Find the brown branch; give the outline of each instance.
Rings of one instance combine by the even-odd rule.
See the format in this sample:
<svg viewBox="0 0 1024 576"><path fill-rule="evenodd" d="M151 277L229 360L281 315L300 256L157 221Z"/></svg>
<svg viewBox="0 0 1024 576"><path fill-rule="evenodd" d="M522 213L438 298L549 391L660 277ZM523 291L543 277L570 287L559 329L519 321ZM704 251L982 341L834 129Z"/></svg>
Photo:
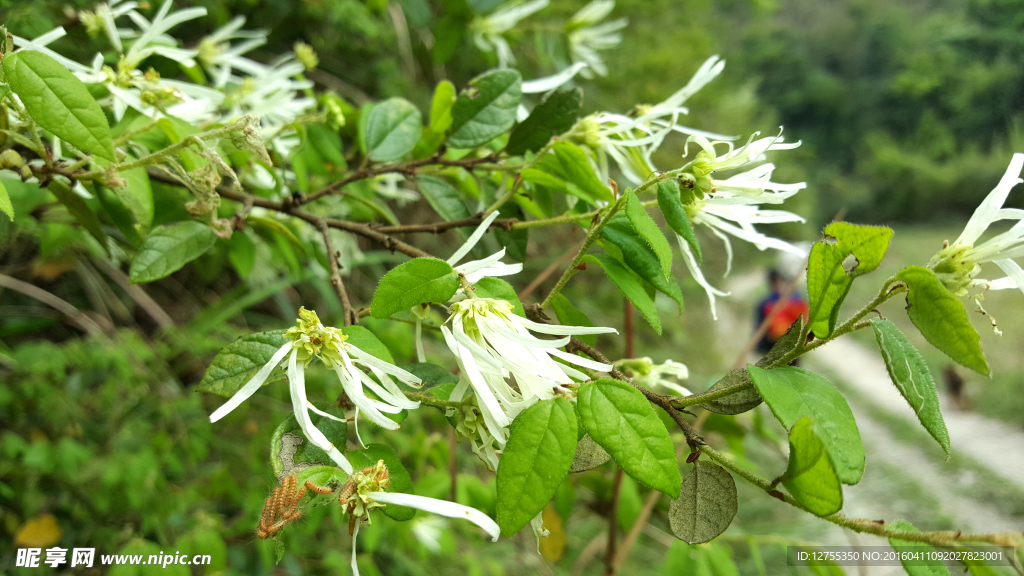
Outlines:
<svg viewBox="0 0 1024 576"><path fill-rule="evenodd" d="M462 167L468 170L479 164L497 161L496 153L484 157L468 158L457 160L445 159L441 157L444 152L443 148L430 157L403 163L382 166L374 168L362 168L342 179L326 186L302 198L295 203L299 206L307 204L332 193L354 182L389 173L399 173L409 176L414 176L418 168L432 165Z"/></svg>
<svg viewBox="0 0 1024 576"><path fill-rule="evenodd" d="M616 568L615 557L616 559L616 539L618 508L624 471L618 467L615 479L611 508L609 516L609 531L606 550L605 561L605 576L614 576Z"/></svg>
<svg viewBox="0 0 1024 576"><path fill-rule="evenodd" d="M358 323L358 314L353 308L350 301L344 284L340 274L339 257L339 253L334 249L332 240L330 234L330 229L322 218L317 224L317 226L323 237L328 258L331 276L331 283L340 300L343 310L343 322L344 326L350 326Z"/></svg>
<svg viewBox="0 0 1024 576"><path fill-rule="evenodd" d="M377 231L370 225L320 216L293 208L294 204L289 198L285 201L275 201L232 190L227 187L217 187L217 192L223 197L245 204L250 202L252 206L260 207L294 216L316 226L322 221L329 227L346 231L359 235L379 243L392 252L398 251L412 257L433 257L429 253ZM167 174L152 170L146 170L151 179L176 185L183 186L180 181Z"/></svg>
<svg viewBox="0 0 1024 576"><path fill-rule="evenodd" d="M431 233L438 234L455 228L480 226L486 215L482 212L467 218L445 222L429 224L423 224L384 226L373 226L374 229L380 232L389 234L410 233ZM501 228L506 231L511 231L513 226L519 222L516 218L495 219L488 228Z"/></svg>

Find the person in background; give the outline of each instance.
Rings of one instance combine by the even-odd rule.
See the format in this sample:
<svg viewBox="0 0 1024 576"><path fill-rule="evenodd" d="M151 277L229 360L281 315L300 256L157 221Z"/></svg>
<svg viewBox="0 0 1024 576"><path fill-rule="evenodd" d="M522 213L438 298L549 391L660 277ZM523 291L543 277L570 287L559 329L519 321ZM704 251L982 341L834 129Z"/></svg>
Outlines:
<svg viewBox="0 0 1024 576"><path fill-rule="evenodd" d="M754 316L755 320L754 329L758 330L768 320L766 328L756 347L758 353L765 354L770 350L777 340L783 336L788 329L799 317L803 316L806 322L808 311L808 304L795 288L789 289L789 295L784 294L793 278L787 278L777 269L773 268L768 271L767 276L770 292L767 296L757 303ZM781 307L778 311L774 312L777 305Z"/></svg>

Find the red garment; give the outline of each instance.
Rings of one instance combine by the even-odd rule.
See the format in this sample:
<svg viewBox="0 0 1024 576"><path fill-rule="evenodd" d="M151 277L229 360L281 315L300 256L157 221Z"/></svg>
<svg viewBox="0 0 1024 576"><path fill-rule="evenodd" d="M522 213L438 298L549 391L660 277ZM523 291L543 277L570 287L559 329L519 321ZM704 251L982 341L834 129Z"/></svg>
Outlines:
<svg viewBox="0 0 1024 576"><path fill-rule="evenodd" d="M790 297L782 306L782 308L772 319L767 329L766 335L769 340L773 342L778 340L800 316L804 316L805 322L809 309L808 304L800 298ZM773 300L764 302L762 310L763 317L767 318L772 312L777 301Z"/></svg>

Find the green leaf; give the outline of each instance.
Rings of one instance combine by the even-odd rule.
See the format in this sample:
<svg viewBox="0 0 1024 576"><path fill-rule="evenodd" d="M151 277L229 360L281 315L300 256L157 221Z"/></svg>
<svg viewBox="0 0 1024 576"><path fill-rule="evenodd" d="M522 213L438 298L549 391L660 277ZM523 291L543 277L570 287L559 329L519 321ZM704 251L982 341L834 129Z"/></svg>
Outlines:
<svg viewBox="0 0 1024 576"><path fill-rule="evenodd" d="M132 262L129 277L133 284L147 283L163 278L178 270L189 262L199 257L213 247L216 241L216 235L208 226L196 221L185 221L156 227L148 236Z"/></svg>
<svg viewBox="0 0 1024 576"><path fill-rule="evenodd" d="M872 321L875 336L892 382L914 410L922 424L933 438L938 442L948 457L950 450L950 439L941 413L939 401L934 381L925 360L893 323L887 320L876 319Z"/></svg>
<svg viewBox="0 0 1024 576"><path fill-rule="evenodd" d="M378 443L371 443L366 448L349 452L347 456L356 471L376 465L378 461L383 460L389 471L390 483L386 491L414 494L413 484L409 473L391 447ZM415 516L416 510L409 507L390 504L383 509L383 513L394 520L403 521L411 520Z"/></svg>
<svg viewBox="0 0 1024 576"><path fill-rule="evenodd" d="M578 396L578 406L585 428L594 440L606 450L624 471L635 479L674 498L679 498L681 479L672 441L664 424L642 393L627 383L611 379L601 379L591 384L581 386Z"/></svg>
<svg viewBox="0 0 1024 576"><path fill-rule="evenodd" d="M0 211L4 212L13 221L14 219L14 208L10 198L2 182L0 182Z"/></svg>
<svg viewBox="0 0 1024 576"><path fill-rule="evenodd" d="M826 338L834 330L841 306L855 277L871 272L877 268L886 252L893 233L890 228L858 225L842 222L833 222L824 229L825 238L833 238L834 242L821 241L813 246L809 258L807 281L809 301L809 322L812 332L819 338ZM843 266L851 256L854 260L848 270Z"/></svg>
<svg viewBox="0 0 1024 576"><path fill-rule="evenodd" d="M444 220L449 221L464 219L469 217L470 213L460 194L448 181L436 176L423 175L417 176L416 181L419 189L430 205Z"/></svg>
<svg viewBox="0 0 1024 576"><path fill-rule="evenodd" d="M49 56L37 51L22 51L3 57L3 70L12 90L18 95L31 118L41 127L82 151L90 153L110 161L115 161L113 145L107 118L84 84L65 67Z"/></svg>
<svg viewBox="0 0 1024 576"><path fill-rule="evenodd" d="M576 450L569 471L573 473L586 471L597 467L609 461L612 457L598 444L597 444L589 434L585 434L577 440ZM582 421L580 422L577 434L583 429Z"/></svg>
<svg viewBox="0 0 1024 576"><path fill-rule="evenodd" d="M563 294L558 294L552 299L551 303L557 318L562 325L571 326L594 327L594 325L585 314L576 308ZM596 345L596 335L580 335L576 337L585 343L592 346Z"/></svg>
<svg viewBox="0 0 1024 576"><path fill-rule="evenodd" d="M420 111L411 103L401 98L391 98L375 106L370 112L366 122L365 133L367 152L371 160L378 162L387 162L397 160L410 153L420 138L422 131L422 117Z"/></svg>
<svg viewBox="0 0 1024 576"><path fill-rule="evenodd" d="M752 386L723 397L699 405L712 413L727 415L733 415L749 411L761 404L763 400L755 388ZM746 383L751 381L749 372L745 369L736 369L728 373L705 392L712 392Z"/></svg>
<svg viewBox="0 0 1024 576"><path fill-rule="evenodd" d="M459 95L452 109L452 123L449 128L448 145L454 148L475 148L489 142L509 129L515 122L517 108L521 100L521 76L516 70L491 70L470 81L470 87Z"/></svg>
<svg viewBox="0 0 1024 576"><path fill-rule="evenodd" d="M479 297L497 299L508 301L513 305L513 312L518 315L525 317L525 311L513 287L505 281L499 278L489 277L485 277L474 284L475 294Z"/></svg>
<svg viewBox="0 0 1024 576"><path fill-rule="evenodd" d="M815 423L817 433L831 457L840 480L847 484L857 484L864 471L865 455L859 431L851 409L842 394L824 378L805 369L794 367L779 367L768 370L749 365L748 369L756 388L776 417L789 430L803 417L810 417Z"/></svg>
<svg viewBox="0 0 1024 576"><path fill-rule="evenodd" d="M692 545L707 542L715 538L726 530L737 513L738 505L736 486L732 476L722 467L707 461L697 460L691 473L682 480L680 497L671 501L668 515L671 530L677 538Z"/></svg>
<svg viewBox="0 0 1024 576"><path fill-rule="evenodd" d="M524 262L527 257L527 251L529 236L529 228L506 230L502 227L498 227L494 229L495 237L500 245L506 249L506 255L513 260L520 262ZM511 218L523 220L523 214L521 209L515 202L506 202L498 210L500 219Z"/></svg>
<svg viewBox="0 0 1024 576"><path fill-rule="evenodd" d="M558 141L552 145L550 154L546 154L539 158L536 165L540 170L550 175L556 179L571 183L569 187L565 189L565 183L561 184L565 192L573 193L590 203L594 204L596 200L613 201L614 197L608 185L602 183L595 172L585 151L574 144L564 141ZM575 185L578 190L573 191L571 185ZM551 185L538 182L544 185Z"/></svg>
<svg viewBox="0 0 1024 576"><path fill-rule="evenodd" d="M815 433L811 418L804 416L793 425L789 435L790 453L788 468L782 478L782 483L796 500L817 516L826 516L839 511L842 507L843 501L842 486L822 439Z"/></svg>
<svg viewBox="0 0 1024 576"><path fill-rule="evenodd" d="M371 301L371 315L375 318L384 319L396 313L424 303L445 303L453 296L460 286L459 276L450 265L441 260L432 258L415 258L396 267L388 272L380 281Z"/></svg>
<svg viewBox="0 0 1024 576"><path fill-rule="evenodd" d="M551 499L568 472L576 450L576 421L571 404L564 397L537 402L518 415L511 424L508 441L501 458L496 477L497 501L497 521L504 536L512 536L539 514Z"/></svg>
<svg viewBox="0 0 1024 576"><path fill-rule="evenodd" d="M305 248L302 243L294 233L281 221L274 218L249 215L246 218L246 222L253 225L254 228L266 230L283 238L296 247L304 254Z"/></svg>
<svg viewBox="0 0 1024 576"><path fill-rule="evenodd" d="M623 265L613 258L607 255L587 255L581 260L585 263L591 263L602 267L608 277L631 302L650 324L656 333L661 334L662 330L659 318L652 298L647 293L642 286Z"/></svg>
<svg viewBox="0 0 1024 576"><path fill-rule="evenodd" d="M951 574L948 568L938 559L934 565L923 565L908 558L911 558L900 553L900 561L908 576L950 576ZM937 552L934 547L924 542L908 541L890 537L888 540L890 545L898 552L902 552L901 548L912 548L909 552L926 554ZM890 528L907 532L920 532L915 526L906 520L897 520L888 524Z"/></svg>
<svg viewBox="0 0 1024 576"><path fill-rule="evenodd" d="M510 155L521 155L528 151L537 152L553 138L566 132L574 125L580 113L583 95L580 89L572 89L553 93L537 106L524 121L515 127L511 133L506 150Z"/></svg>
<svg viewBox="0 0 1024 576"><path fill-rule="evenodd" d="M154 206L153 195L148 174L144 168L137 168L119 173L127 181L127 187L109 189L129 211L134 218L142 227L143 231L149 228L152 223L154 212ZM101 166L106 163L98 162ZM97 187L104 185L97 183ZM125 159L130 161L131 157Z"/></svg>
<svg viewBox="0 0 1024 576"><path fill-rule="evenodd" d="M658 203L666 222L674 232L683 238L690 247L696 258L698 264L702 263L702 252L694 232L688 215L680 197L680 191L677 184L674 180L663 180L658 182L657 191L657 197Z"/></svg>
<svg viewBox="0 0 1024 576"><path fill-rule="evenodd" d="M321 473L311 478L301 473L312 467L319 468L328 468L334 471L330 476L345 478L344 471L334 467L331 457L322 449L307 440L293 413L279 424L272 435L270 452L271 462L276 476L298 474L301 478L299 486L308 478L321 485L327 484ZM340 451L345 452L347 443L347 424L344 420L345 414L342 408L334 406L326 406L323 411L343 420L337 420L314 413L309 414L313 425L320 430L331 443L338 447ZM295 436L287 442L284 434Z"/></svg>
<svg viewBox="0 0 1024 576"><path fill-rule="evenodd" d="M684 304L683 296L674 277L664 275L660 259L648 243L640 237L626 216L615 215L602 231L602 237L612 243L622 251L622 256L626 265L656 289L672 298L677 304L681 314Z"/></svg>
<svg viewBox="0 0 1024 576"><path fill-rule="evenodd" d="M644 239L657 256L661 264L662 273L666 279L670 277L672 261L672 250L670 245L661 230L647 212L633 190L626 190L627 198L625 213L637 234Z"/></svg>
<svg viewBox="0 0 1024 576"><path fill-rule="evenodd" d="M234 268L241 278L246 278L250 274L255 266L256 254L256 245L244 231L236 231L232 235L228 242L229 249L228 258Z"/></svg>
<svg viewBox="0 0 1024 576"><path fill-rule="evenodd" d="M456 91L454 85L447 80L443 80L436 86L431 104L429 124L423 133L413 152L414 158L426 158L436 151L444 140L445 133L452 122L451 110L456 100Z"/></svg>
<svg viewBox="0 0 1024 576"><path fill-rule="evenodd" d="M345 342L373 356L390 364L394 364L394 359L386 345L382 342L369 330L362 326L354 325L341 328L343 334L349 338Z"/></svg>
<svg viewBox="0 0 1024 576"><path fill-rule="evenodd" d="M285 336L285 329L265 332L258 332L241 337L220 351L211 362L196 390L224 397L230 397L252 378L288 340ZM285 379L284 370L274 370L264 385Z"/></svg>
<svg viewBox="0 0 1024 576"><path fill-rule="evenodd" d="M900 271L896 277L907 286L908 292L906 299L908 316L921 333L930 343L955 361L985 376L992 376L980 343L980 337L972 325L963 304L941 284L932 271L922 267L912 266Z"/></svg>
<svg viewBox="0 0 1024 576"><path fill-rule="evenodd" d="M97 216L88 206L83 199L72 191L67 183L62 180L53 180L47 188L67 209L72 216L97 240L104 250L107 250L107 237Z"/></svg>
<svg viewBox="0 0 1024 576"><path fill-rule="evenodd" d="M454 385L458 383L459 377L446 369L438 365L430 363L415 363L402 366L402 368L420 378L424 382L424 387L428 389L437 386L448 384ZM444 396L443 400L447 400L448 396Z"/></svg>
<svg viewBox="0 0 1024 576"><path fill-rule="evenodd" d="M461 45L468 26L464 19L450 16L444 16L439 19L434 31L435 42L432 51L432 58L435 65L445 64L456 52Z"/></svg>

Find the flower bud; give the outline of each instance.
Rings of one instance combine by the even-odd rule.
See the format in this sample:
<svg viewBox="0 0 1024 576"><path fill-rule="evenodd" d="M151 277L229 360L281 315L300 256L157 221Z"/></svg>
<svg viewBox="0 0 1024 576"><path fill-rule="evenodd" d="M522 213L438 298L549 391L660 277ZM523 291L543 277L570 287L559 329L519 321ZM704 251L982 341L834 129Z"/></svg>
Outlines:
<svg viewBox="0 0 1024 576"><path fill-rule="evenodd" d="M16 171L21 169L25 164L22 156L13 149L9 149L0 153L0 169L11 169Z"/></svg>
<svg viewBox="0 0 1024 576"><path fill-rule="evenodd" d="M307 71L315 69L319 63L318 56L312 47L304 42L298 40L293 47L296 57L303 65Z"/></svg>

